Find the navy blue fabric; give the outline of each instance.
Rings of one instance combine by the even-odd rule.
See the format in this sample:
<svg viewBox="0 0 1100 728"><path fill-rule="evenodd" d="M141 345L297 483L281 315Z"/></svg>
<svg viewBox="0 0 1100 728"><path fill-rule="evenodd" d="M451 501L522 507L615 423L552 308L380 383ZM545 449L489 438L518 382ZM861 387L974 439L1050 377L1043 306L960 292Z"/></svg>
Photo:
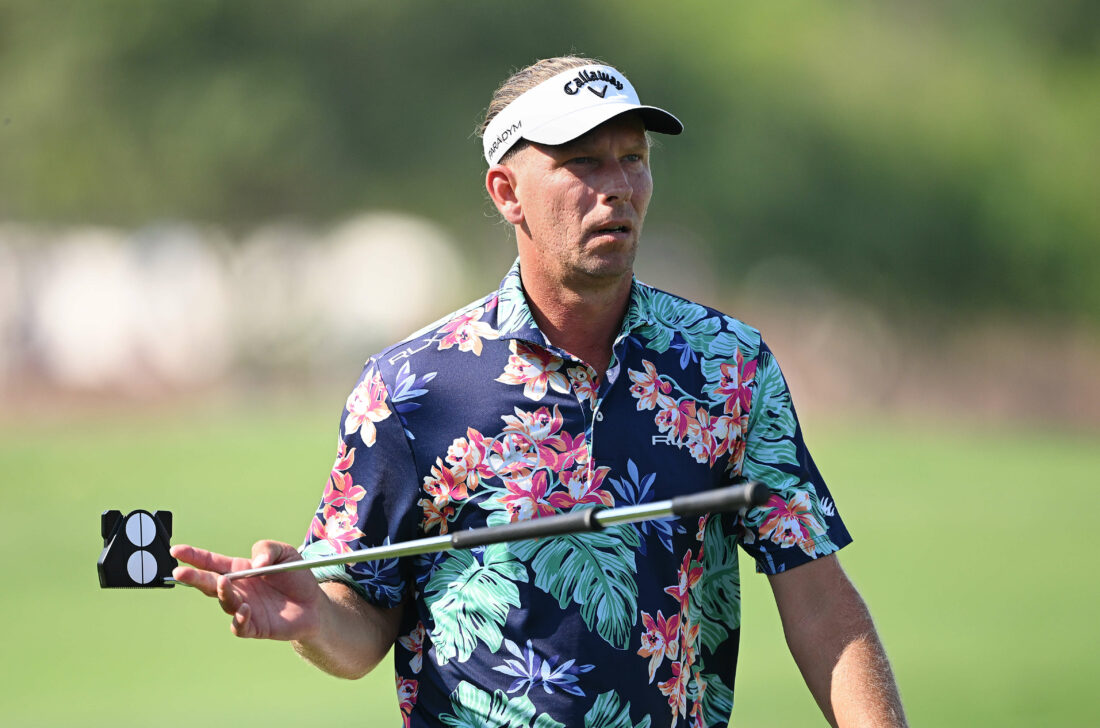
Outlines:
<svg viewBox="0 0 1100 728"><path fill-rule="evenodd" d="M759 332L726 315L635 281L610 368L601 382L587 365L546 342L524 300L516 263L497 291L370 358L343 412L338 457L302 550L310 557L586 508L656 501L729 484L741 478L763 481L773 492L767 505L740 513L647 522L586 534L319 570L318 578L346 581L377 606L406 604L401 638L395 648L398 696L406 725L648 725L650 720L677 725L726 725L731 714L740 622L739 545L764 573L774 574L835 551L851 540L805 446L785 380Z"/></svg>

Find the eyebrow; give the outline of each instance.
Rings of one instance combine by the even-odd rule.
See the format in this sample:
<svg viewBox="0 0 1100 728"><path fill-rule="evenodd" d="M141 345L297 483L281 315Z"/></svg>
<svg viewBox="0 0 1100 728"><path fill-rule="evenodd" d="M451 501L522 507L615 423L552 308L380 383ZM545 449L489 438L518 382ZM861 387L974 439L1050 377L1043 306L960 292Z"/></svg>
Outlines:
<svg viewBox="0 0 1100 728"><path fill-rule="evenodd" d="M571 140L559 145L541 145L547 149L565 155L583 151L588 147L588 142L582 138ZM625 146L629 149L639 149L648 151L651 147L649 135L644 133L635 140L628 142Z"/></svg>

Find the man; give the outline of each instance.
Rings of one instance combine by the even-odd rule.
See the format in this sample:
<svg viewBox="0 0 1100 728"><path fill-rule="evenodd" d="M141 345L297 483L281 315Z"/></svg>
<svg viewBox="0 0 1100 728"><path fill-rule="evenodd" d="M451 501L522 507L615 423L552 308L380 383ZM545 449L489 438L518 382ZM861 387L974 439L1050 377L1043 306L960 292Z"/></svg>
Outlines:
<svg viewBox="0 0 1100 728"><path fill-rule="evenodd" d="M302 558L291 545L260 541L249 559L237 559L177 545L173 555L197 568L179 567L174 576L218 598L238 636L290 640L299 653L333 675L356 678L373 669L393 645L399 701L406 725L580 726L585 725L727 725L732 708L740 617L737 545L746 549L769 576L791 651L826 718L835 725L901 725L905 722L890 668L865 605L840 568L834 552L851 540L805 447L783 376L758 332L727 316L642 284L633 278L633 263L652 189L647 131L678 135L682 124L668 112L642 104L621 72L593 60L568 57L542 61L516 74L497 92L482 129L488 195L517 235L518 260L497 291L371 358L344 409L338 455L302 553L314 556L587 508L660 500L749 478L770 486L771 501L745 513L617 527L601 533L558 537L396 560L289 573L228 583L219 573Z"/></svg>

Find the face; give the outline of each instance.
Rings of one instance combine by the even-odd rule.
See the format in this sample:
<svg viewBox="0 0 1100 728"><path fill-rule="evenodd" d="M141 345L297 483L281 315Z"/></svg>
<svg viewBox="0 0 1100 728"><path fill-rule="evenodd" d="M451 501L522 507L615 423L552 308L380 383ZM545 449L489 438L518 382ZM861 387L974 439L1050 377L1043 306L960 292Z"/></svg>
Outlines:
<svg viewBox="0 0 1100 728"><path fill-rule="evenodd" d="M513 173L516 207L512 221L517 224L521 260L526 272L538 272L556 282L585 287L610 283L632 275L633 263L652 189L648 142L642 121L636 115L629 114L610 120L570 143L555 146L532 144L516 153L506 164Z"/></svg>

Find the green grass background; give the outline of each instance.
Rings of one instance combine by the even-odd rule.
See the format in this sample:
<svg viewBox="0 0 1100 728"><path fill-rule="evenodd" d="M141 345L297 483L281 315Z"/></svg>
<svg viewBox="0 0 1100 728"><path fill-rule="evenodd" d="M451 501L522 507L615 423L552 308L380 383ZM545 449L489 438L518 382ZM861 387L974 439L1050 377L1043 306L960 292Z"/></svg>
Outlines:
<svg viewBox="0 0 1100 728"><path fill-rule="evenodd" d="M98 518L105 508L173 510L176 541L244 554L259 537L300 542L335 452L335 408L256 407L103 417L41 415L28 422L0 424L0 592L6 677L0 685L0 724L13 726L270 725L334 721L356 725L401 725L388 665L358 683L331 679L299 660L286 645L234 639L218 606L192 590L99 590L94 564L101 547ZM1093 684L1100 673L1100 631L1097 620L1100 585L1094 561L1097 474L1100 470L1096 433L1045 431L1026 418L996 426L951 424L932 412L927 422L805 418L807 440L857 541L842 552L842 562L869 602L893 662L912 724L930 726L1100 725L1100 699ZM744 625L733 726L803 726L824 724L786 651L767 583L743 557Z"/></svg>

